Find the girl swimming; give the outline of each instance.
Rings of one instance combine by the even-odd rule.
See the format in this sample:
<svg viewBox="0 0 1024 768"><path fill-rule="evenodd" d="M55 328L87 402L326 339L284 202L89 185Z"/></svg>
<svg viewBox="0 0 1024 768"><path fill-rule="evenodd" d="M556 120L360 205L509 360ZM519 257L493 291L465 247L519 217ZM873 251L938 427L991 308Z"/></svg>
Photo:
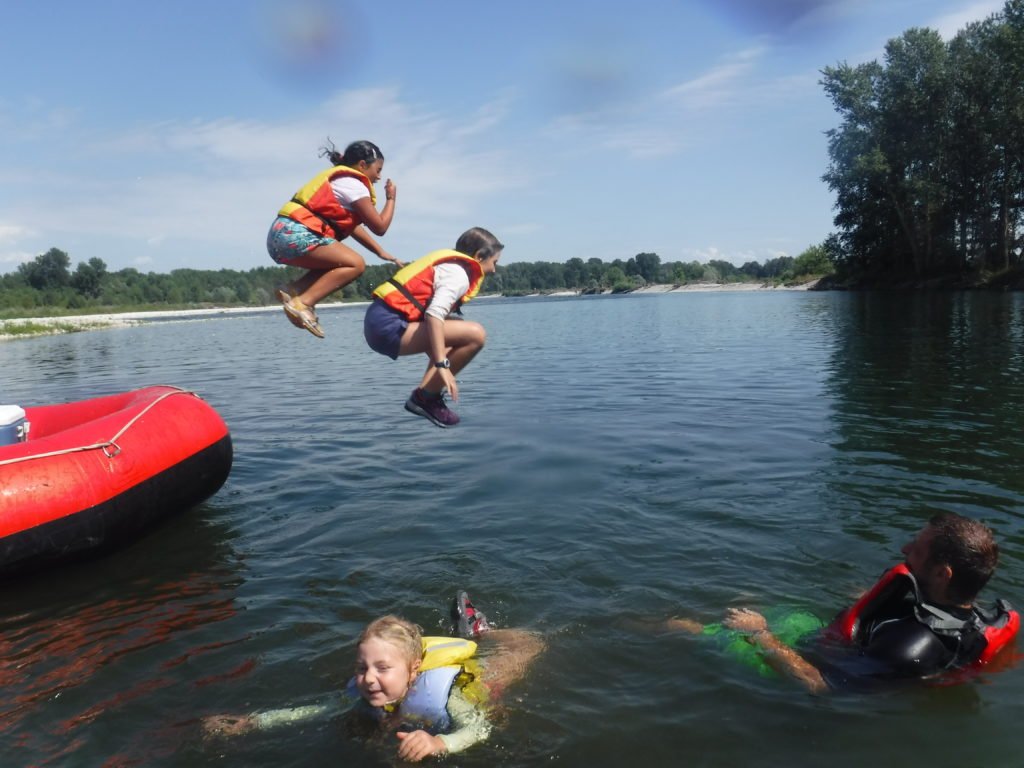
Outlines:
<svg viewBox="0 0 1024 768"><path fill-rule="evenodd" d="M347 699L356 701L352 714L370 719L387 732L393 732L397 741L397 757L415 763L431 756L460 752L488 738L492 727L487 716L506 686L520 679L533 659L543 650L544 644L537 634L521 630L490 628L485 616L474 608L465 592L458 592L453 613L461 638L423 637L419 626L391 614L370 622L359 638L354 675L346 687ZM213 716L203 722L208 734L233 735L338 715L341 709L336 702L255 713L241 717ZM480 643L482 654L477 656L476 638Z"/></svg>

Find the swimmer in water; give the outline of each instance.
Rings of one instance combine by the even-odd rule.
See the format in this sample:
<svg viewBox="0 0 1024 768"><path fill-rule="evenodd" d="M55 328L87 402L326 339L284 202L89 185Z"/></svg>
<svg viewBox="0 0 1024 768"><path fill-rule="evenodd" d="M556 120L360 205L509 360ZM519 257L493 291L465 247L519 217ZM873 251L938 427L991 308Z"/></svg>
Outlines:
<svg viewBox="0 0 1024 768"><path fill-rule="evenodd" d="M817 635L813 644L802 642L797 648L776 633L762 614L749 608L729 609L721 625L739 634L771 668L796 680L814 694L856 683L858 677L879 680L921 679L984 665L1015 639L1020 623L1019 614L1001 599L992 612L976 606L974 600L996 570L999 550L991 530L980 522L952 513L942 513L935 516L902 550L905 562L885 572L879 582ZM673 618L664 623L668 629L705 634L707 627L691 619ZM814 627L804 623L804 637Z"/></svg>
<svg viewBox="0 0 1024 768"><path fill-rule="evenodd" d="M344 701L258 712L239 717L219 715L204 719L204 729L208 735L234 735L329 718L348 710L386 732L393 732L397 743L397 758L415 763L429 757L460 752L487 739L492 728L487 714L498 703L505 688L520 679L545 645L537 634L521 630L492 628L483 613L475 608L465 592L458 592L452 609L459 638L424 638L418 626L397 616L388 615L369 623L359 638L354 675L348 684ZM482 653L476 655L478 642Z"/></svg>

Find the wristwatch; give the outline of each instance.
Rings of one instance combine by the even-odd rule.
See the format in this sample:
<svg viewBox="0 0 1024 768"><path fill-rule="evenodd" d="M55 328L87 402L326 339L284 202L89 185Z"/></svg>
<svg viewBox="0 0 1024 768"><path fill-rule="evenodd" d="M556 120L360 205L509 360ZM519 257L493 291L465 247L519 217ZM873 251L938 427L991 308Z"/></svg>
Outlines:
<svg viewBox="0 0 1024 768"><path fill-rule="evenodd" d="M438 369L450 369L451 365L449 360L446 358L441 361L434 363L434 367Z"/></svg>

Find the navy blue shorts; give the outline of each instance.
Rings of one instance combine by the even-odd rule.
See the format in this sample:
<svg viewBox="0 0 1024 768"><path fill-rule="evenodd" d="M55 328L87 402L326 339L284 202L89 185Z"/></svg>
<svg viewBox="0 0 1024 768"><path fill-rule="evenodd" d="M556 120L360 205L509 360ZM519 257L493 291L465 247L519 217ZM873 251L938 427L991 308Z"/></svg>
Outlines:
<svg viewBox="0 0 1024 768"><path fill-rule="evenodd" d="M364 318L364 336L370 348L379 353L394 359L399 358L400 342L402 337L409 324L405 317L388 306L376 297L368 308Z"/></svg>

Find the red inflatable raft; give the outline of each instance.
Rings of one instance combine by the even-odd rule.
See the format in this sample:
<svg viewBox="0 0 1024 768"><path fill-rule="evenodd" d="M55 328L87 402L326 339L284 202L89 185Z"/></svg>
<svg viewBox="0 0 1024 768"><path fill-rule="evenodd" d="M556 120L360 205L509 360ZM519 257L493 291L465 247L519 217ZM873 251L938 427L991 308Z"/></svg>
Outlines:
<svg viewBox="0 0 1024 768"><path fill-rule="evenodd" d="M229 429L214 409L193 393L170 386L154 386L125 393L65 404L24 408L29 428L27 441L0 446L0 574L21 570L127 541L158 520L202 502L221 488L230 471L233 455Z"/></svg>

